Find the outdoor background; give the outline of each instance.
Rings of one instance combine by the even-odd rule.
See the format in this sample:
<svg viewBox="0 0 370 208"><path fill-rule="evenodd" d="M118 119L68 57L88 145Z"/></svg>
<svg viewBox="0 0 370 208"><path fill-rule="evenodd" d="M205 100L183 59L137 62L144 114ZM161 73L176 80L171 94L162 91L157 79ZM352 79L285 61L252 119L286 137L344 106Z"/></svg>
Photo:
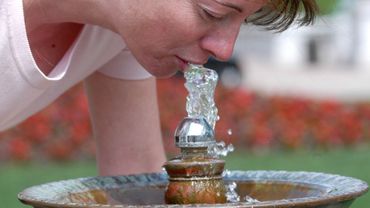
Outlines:
<svg viewBox="0 0 370 208"><path fill-rule="evenodd" d="M236 51L232 59L224 64L211 60L207 66L216 69L220 76L220 81L216 90L215 101L219 111L220 120L216 123L216 135L218 140L231 143L236 147L236 151L225 158L228 170L278 170L322 172L354 177L370 183L370 14L370 3L366 0L343 1L337 0L319 0L323 12L315 26L308 28L292 28L282 34L276 34L249 26L243 26L236 47ZM24 207L17 200L17 193L27 187L53 181L96 175L94 158L95 150L88 113L88 106L81 83L67 92L55 102L42 111L12 129L0 133L0 199L3 207ZM185 115L186 92L183 78L181 74L169 79L158 80L158 91L163 139L168 156L178 153L174 145L173 133L176 127ZM367 207L370 203L370 197L367 193L353 204L354 208Z"/></svg>

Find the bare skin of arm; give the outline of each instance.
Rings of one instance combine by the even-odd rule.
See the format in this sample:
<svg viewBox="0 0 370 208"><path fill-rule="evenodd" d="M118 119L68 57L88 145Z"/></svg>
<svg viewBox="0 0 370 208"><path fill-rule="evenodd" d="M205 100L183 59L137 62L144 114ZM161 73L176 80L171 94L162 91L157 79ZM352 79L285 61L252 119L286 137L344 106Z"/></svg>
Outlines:
<svg viewBox="0 0 370 208"><path fill-rule="evenodd" d="M162 144L156 95L155 81L153 78L139 81L128 81L111 78L99 73L96 73L87 79L85 83L89 99L94 135L97 145L97 162L100 175L117 175L160 171L165 160L165 156ZM94 7L94 1L88 0L58 0L58 4L53 0L24 0L24 6L27 32L32 53L39 68L46 76L50 73L77 37L83 26L78 23L88 23L100 25L110 28L109 23L103 23L101 19L91 14L100 14L97 16L104 16L99 10Z"/></svg>
<svg viewBox="0 0 370 208"><path fill-rule="evenodd" d="M104 175L127 174L149 172L156 172L160 171L165 159L160 130L158 110L156 95L156 86L154 78L137 81L130 81L111 78L97 72L87 79L85 83L88 94L95 136L97 141L97 160L100 174Z"/></svg>

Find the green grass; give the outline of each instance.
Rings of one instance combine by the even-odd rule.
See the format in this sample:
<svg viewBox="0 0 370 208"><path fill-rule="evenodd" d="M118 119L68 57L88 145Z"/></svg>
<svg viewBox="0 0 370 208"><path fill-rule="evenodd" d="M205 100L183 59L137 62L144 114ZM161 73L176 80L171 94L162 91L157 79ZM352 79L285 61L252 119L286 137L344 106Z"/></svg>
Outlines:
<svg viewBox="0 0 370 208"><path fill-rule="evenodd" d="M311 152L270 152L255 154L244 152L236 152L227 157L227 169L232 170L279 170L323 172L355 177L370 183L370 148L366 148L361 150L339 150L324 152L315 151ZM93 162L74 162L59 164L52 163L46 164L8 164L0 166L0 195L1 207L13 208L18 207L27 207L21 205L16 198L17 193L23 189L30 186L52 181L96 175L95 166ZM367 193L355 202L351 208L362 208L367 207L370 203L370 194Z"/></svg>
<svg viewBox="0 0 370 208"><path fill-rule="evenodd" d="M17 199L17 194L25 188L31 186L54 181L89 176L93 176L97 174L95 166L93 162L75 162L73 163L48 163L42 164L38 163L28 164L8 164L0 166L0 199L1 207L12 208L16 208L20 207L25 208L30 206L23 206Z"/></svg>

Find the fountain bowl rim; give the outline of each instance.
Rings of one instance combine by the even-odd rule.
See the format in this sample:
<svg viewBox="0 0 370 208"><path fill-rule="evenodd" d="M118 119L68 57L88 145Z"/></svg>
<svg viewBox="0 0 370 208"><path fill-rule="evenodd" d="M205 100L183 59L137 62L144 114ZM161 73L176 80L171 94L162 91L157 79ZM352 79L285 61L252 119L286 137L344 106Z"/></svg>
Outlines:
<svg viewBox="0 0 370 208"><path fill-rule="evenodd" d="M361 180L355 178L333 174L316 172L271 170L262 170L250 171L232 170L224 178L226 182L230 181L247 182L275 182L299 184L306 184L312 186L319 186L323 188L327 188L327 193L321 197L306 197L294 199L284 200L265 201L253 204L244 202L221 204L207 204L185 205L181 207L247 207L262 207L267 207L272 203L278 207L282 207L292 203L296 206L306 205L315 206L324 205L330 203L331 201L340 202L354 199L362 195L368 191L368 184ZM123 188L120 185L140 187L151 185L159 185L168 181L168 175L164 172L159 173L150 173L121 176L102 176L71 179L47 183L27 188L18 194L18 199L25 204L38 207L59 208L84 208L89 207L100 208L153 207L163 207L174 208L179 205L114 205L90 204L81 204L63 201L59 194L64 193L80 193L86 191L93 190L90 188L103 189ZM117 183L115 187L108 183ZM81 189L77 191L73 189L77 187ZM83 187L87 185L92 187Z"/></svg>

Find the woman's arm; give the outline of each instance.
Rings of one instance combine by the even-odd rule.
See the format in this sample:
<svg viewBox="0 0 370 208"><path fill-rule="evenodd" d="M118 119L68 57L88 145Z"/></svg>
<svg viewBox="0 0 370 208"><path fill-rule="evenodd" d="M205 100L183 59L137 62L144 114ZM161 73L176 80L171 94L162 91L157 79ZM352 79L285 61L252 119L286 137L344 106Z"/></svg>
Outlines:
<svg viewBox="0 0 370 208"><path fill-rule="evenodd" d="M136 81L130 81L111 78L100 73L96 72L86 80L85 84L89 100L94 134L96 138L97 146L97 157L98 167L100 175L111 175L128 174L148 172L158 172L165 161L165 157L160 130L158 109L156 93L156 83L154 78Z"/></svg>

